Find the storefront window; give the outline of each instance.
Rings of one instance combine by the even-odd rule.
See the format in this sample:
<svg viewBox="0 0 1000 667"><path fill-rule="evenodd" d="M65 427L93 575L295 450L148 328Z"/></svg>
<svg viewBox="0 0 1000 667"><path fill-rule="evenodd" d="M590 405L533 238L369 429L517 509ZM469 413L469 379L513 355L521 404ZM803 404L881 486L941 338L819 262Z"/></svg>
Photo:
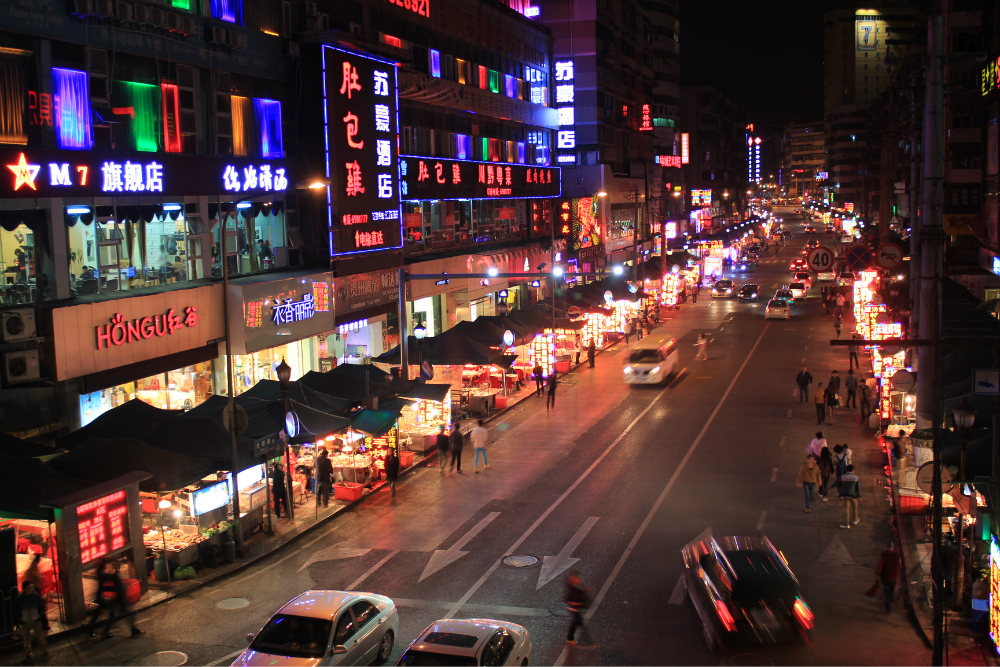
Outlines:
<svg viewBox="0 0 1000 667"><path fill-rule="evenodd" d="M377 321L361 320L338 326L338 332L327 338L327 346L330 355L336 359L337 365L346 363L357 364L367 363L370 358L381 354L389 348L385 346L385 339L384 335L386 323L383 317Z"/></svg>
<svg viewBox="0 0 1000 667"><path fill-rule="evenodd" d="M2 285L3 305L14 305L34 302L36 297L36 269L34 232L26 226L22 224L9 231L5 228L0 228L0 270L2 270Z"/></svg>
<svg viewBox="0 0 1000 667"><path fill-rule="evenodd" d="M261 380L278 380L276 369L283 360L292 368L291 380L296 381L307 372L323 370L320 361L321 355L326 353L318 336L246 355L234 355L234 395L243 394ZM226 357L222 356L215 363L215 383L219 394L225 395L227 386L226 371Z"/></svg>
<svg viewBox="0 0 1000 667"><path fill-rule="evenodd" d="M247 274L276 269L276 256L280 249L286 247L285 220L283 209L255 202L235 213L225 216L225 207L219 215L226 218L226 254L229 264L228 268L230 275ZM216 223L213 227L212 233L213 275L222 276L222 266L218 251L221 246L221 226Z"/></svg>
<svg viewBox="0 0 1000 667"><path fill-rule="evenodd" d="M412 303L412 329L422 325L425 328L427 336L434 336L442 333L442 319L440 316L440 302L441 300L440 295L417 300Z"/></svg>
<svg viewBox="0 0 1000 667"><path fill-rule="evenodd" d="M79 397L81 426L85 426L104 413L132 399L137 398L157 408L168 410L189 410L202 403L215 393L213 386L213 362L209 361L141 379L136 381L86 394Z"/></svg>

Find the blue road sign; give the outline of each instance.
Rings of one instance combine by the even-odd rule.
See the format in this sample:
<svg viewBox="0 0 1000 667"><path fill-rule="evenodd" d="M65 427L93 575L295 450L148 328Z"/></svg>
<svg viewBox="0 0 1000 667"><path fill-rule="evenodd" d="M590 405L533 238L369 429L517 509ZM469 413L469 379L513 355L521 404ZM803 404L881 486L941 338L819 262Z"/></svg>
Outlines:
<svg viewBox="0 0 1000 667"><path fill-rule="evenodd" d="M871 265L872 257L870 251L862 245L850 247L845 254L845 260L850 270L857 272L865 270Z"/></svg>

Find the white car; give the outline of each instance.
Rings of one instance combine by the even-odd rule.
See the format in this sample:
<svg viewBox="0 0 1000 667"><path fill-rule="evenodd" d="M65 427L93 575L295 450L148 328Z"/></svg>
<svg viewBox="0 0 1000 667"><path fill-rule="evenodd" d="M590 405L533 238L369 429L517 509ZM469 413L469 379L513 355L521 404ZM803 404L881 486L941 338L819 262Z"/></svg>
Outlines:
<svg viewBox="0 0 1000 667"><path fill-rule="evenodd" d="M790 319L790 308L787 302L781 299L773 299L768 302L765 311L765 320L770 319Z"/></svg>
<svg viewBox="0 0 1000 667"><path fill-rule="evenodd" d="M309 590L295 597L279 609L258 633L246 635L250 645L232 665L243 666L265 665L278 667L330 665L367 665L374 661L385 662L390 656L399 627L399 617L394 602L389 598L378 594L325 590Z"/></svg>
<svg viewBox="0 0 1000 667"><path fill-rule="evenodd" d="M831 268L830 270L818 272L817 277L817 281L829 281L831 282L836 280L836 274Z"/></svg>
<svg viewBox="0 0 1000 667"><path fill-rule="evenodd" d="M808 294L808 289L805 283L801 282L794 282L789 285L789 291L791 292L794 299L806 299Z"/></svg>
<svg viewBox="0 0 1000 667"><path fill-rule="evenodd" d="M407 666L440 665L457 666L494 665L528 665L530 661L532 646L528 630L522 626L504 621L484 619L445 619L436 621L426 628L407 648L396 664Z"/></svg>
<svg viewBox="0 0 1000 667"><path fill-rule="evenodd" d="M844 271L839 274L837 281L837 286L844 286L853 287L856 279L856 275L852 272L848 271Z"/></svg>

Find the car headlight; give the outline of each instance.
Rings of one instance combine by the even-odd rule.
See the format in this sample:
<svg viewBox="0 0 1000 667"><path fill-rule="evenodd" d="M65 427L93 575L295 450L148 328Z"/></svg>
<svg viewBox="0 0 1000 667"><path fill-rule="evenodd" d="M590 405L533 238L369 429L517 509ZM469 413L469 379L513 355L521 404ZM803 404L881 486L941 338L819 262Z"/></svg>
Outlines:
<svg viewBox="0 0 1000 667"><path fill-rule="evenodd" d="M746 268L747 268L745 264L744 264L742 265L741 266L741 270L746 270Z"/></svg>
<svg viewBox="0 0 1000 667"><path fill-rule="evenodd" d="M732 289L727 289L726 292L727 294L731 294L732 293Z"/></svg>
<svg viewBox="0 0 1000 667"><path fill-rule="evenodd" d="M660 372L661 368L660 366L655 366L650 372L651 374L655 374L659 372Z"/></svg>
<svg viewBox="0 0 1000 667"><path fill-rule="evenodd" d="M627 374L629 374L633 372L633 370L631 366L626 366L624 369L624 373Z"/></svg>

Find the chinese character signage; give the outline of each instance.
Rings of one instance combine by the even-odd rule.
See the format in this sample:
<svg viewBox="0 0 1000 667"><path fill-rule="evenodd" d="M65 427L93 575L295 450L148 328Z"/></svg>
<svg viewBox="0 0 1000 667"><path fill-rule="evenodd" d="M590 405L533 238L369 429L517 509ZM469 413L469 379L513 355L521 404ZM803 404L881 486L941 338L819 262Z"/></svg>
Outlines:
<svg viewBox="0 0 1000 667"><path fill-rule="evenodd" d="M673 167L680 168L682 163L680 156L668 155L657 155L657 161L661 166L668 167Z"/></svg>
<svg viewBox="0 0 1000 667"><path fill-rule="evenodd" d="M689 164L689 133L681 133L681 164Z"/></svg>
<svg viewBox="0 0 1000 667"><path fill-rule="evenodd" d="M986 64L981 70L980 78L981 80L981 95L986 96L993 90L1000 87L1000 77L998 77L998 71L1000 71L1000 57L988 60Z"/></svg>
<svg viewBox="0 0 1000 667"><path fill-rule="evenodd" d="M245 354L307 338L334 330L334 289L331 272L325 272L258 283L242 285L230 284L230 303L242 304L242 308L237 306L230 309L229 318L230 330L233 335L232 344L234 353Z"/></svg>
<svg viewBox="0 0 1000 667"><path fill-rule="evenodd" d="M651 131L653 128L651 117L651 109L649 104L643 104L641 120L640 131Z"/></svg>
<svg viewBox="0 0 1000 667"><path fill-rule="evenodd" d="M76 507L80 548L80 562L84 564L124 548L130 543L127 494L125 489Z"/></svg>
<svg viewBox="0 0 1000 667"><path fill-rule="evenodd" d="M219 158L162 153L104 153L39 149L35 150L0 145L0 198L39 197L97 197L159 195L195 196L225 193L259 195L284 192L290 188L291 178L283 161L238 158Z"/></svg>
<svg viewBox="0 0 1000 667"><path fill-rule="evenodd" d="M398 74L394 63L326 45L323 50L326 131L327 135L327 170L332 180L329 213L331 256L401 247L400 191L398 159Z"/></svg>
<svg viewBox="0 0 1000 667"><path fill-rule="evenodd" d="M538 167L520 164L469 161L411 156L400 156L399 168L402 199L406 201L462 199L492 199L558 197L561 193L561 169L557 167Z"/></svg>
<svg viewBox="0 0 1000 667"><path fill-rule="evenodd" d="M692 207L707 206L712 206L712 189L691 189Z"/></svg>
<svg viewBox="0 0 1000 667"><path fill-rule="evenodd" d="M989 562L990 566L989 587L989 635L995 646L1000 647L1000 549L996 536L990 535L990 555Z"/></svg>
<svg viewBox="0 0 1000 667"><path fill-rule="evenodd" d="M571 150L576 148L575 129L575 80L574 61L570 60L554 61L555 73L555 90L556 108L558 113L557 150Z"/></svg>
<svg viewBox="0 0 1000 667"><path fill-rule="evenodd" d="M162 315L157 314L152 317L138 317L131 320L126 320L121 313L117 313L110 318L110 324L96 326L96 345L98 350L105 349L111 349L124 344L152 338L153 336L162 337L184 327L196 327L199 317L196 306L188 306L183 309L183 313L178 313L171 307Z"/></svg>

